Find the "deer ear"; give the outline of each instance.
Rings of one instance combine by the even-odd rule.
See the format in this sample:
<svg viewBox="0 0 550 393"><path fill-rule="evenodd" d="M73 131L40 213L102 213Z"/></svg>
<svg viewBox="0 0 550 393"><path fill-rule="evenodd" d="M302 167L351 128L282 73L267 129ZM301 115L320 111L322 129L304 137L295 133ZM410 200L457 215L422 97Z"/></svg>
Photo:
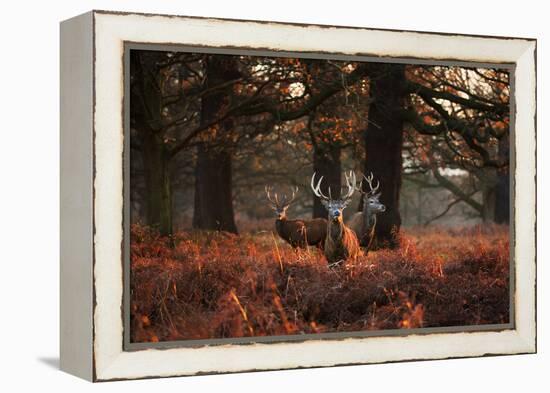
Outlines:
<svg viewBox="0 0 550 393"><path fill-rule="evenodd" d="M321 202L324 207L328 210L329 206L328 202L326 200L322 199L321 198Z"/></svg>
<svg viewBox="0 0 550 393"><path fill-rule="evenodd" d="M351 199L347 199L349 200L344 200L342 204L343 209L344 208L348 206L347 205L351 202Z"/></svg>

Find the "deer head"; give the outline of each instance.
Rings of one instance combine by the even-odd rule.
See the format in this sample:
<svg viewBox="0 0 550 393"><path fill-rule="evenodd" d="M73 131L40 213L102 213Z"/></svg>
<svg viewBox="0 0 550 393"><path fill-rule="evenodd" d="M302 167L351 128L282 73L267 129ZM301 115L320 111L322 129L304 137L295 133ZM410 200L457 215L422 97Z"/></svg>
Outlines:
<svg viewBox="0 0 550 393"><path fill-rule="evenodd" d="M375 214L383 212L387 209L379 200L381 193L376 191L379 191L380 184L378 180L375 187L373 184L374 177L372 172L368 177L363 175L364 180L366 181L369 187L369 191L363 190L362 185L363 181L360 182L359 187L356 187L356 190L362 194L363 200L363 205L370 213Z"/></svg>
<svg viewBox="0 0 550 393"><path fill-rule="evenodd" d="M269 202L271 207L275 212L277 216L277 219L281 220L286 219L286 211L295 198L298 191L298 187L292 187L292 195L289 199L286 194L283 194L281 199L279 199L278 193L274 193L272 197L271 193L274 188L265 185L266 196Z"/></svg>
<svg viewBox="0 0 550 393"><path fill-rule="evenodd" d="M337 199L332 198L330 186L328 189L329 197L323 194L320 188L323 179L322 175L316 185L315 183L315 177L316 173L314 173L311 179L311 187L315 195L320 198L322 204L327 210L329 214L329 219L335 221L342 221L342 216L343 210L350 202L355 189L356 178L354 172L350 170L350 174L346 173L345 176L347 191L341 193L341 197Z"/></svg>

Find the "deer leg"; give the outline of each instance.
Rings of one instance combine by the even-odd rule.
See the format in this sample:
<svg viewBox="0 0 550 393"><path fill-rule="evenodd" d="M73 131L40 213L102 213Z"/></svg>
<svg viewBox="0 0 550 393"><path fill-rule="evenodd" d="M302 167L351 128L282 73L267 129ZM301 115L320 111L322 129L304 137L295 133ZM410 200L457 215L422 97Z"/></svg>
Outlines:
<svg viewBox="0 0 550 393"><path fill-rule="evenodd" d="M310 255L309 248L309 246L307 234L307 229L304 225L301 229L301 232L304 244L304 247L308 255Z"/></svg>

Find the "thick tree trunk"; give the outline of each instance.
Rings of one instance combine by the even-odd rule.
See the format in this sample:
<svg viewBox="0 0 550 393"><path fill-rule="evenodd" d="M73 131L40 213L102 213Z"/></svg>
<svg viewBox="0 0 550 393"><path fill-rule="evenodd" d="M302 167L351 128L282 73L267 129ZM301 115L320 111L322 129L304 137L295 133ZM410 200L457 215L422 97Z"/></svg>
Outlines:
<svg viewBox="0 0 550 393"><path fill-rule="evenodd" d="M197 158L195 174L195 202L193 220L193 227L197 229L227 231L237 233L234 217L232 194L232 153L224 147L224 140L229 140L229 133L233 132L234 123L232 118L228 118L211 128L205 139L197 148ZM206 88L217 86L224 82L238 78L240 75L234 58L223 56L212 56L208 58L206 67L207 83ZM208 124L220 117L229 105L229 94L222 90L215 90L202 98L201 123Z"/></svg>
<svg viewBox="0 0 550 393"><path fill-rule="evenodd" d="M162 140L154 134L144 131L143 136L142 149L146 187L147 211L147 224L158 229L161 235L166 236L172 235L172 199L169 158L169 154Z"/></svg>
<svg viewBox="0 0 550 393"><path fill-rule="evenodd" d="M204 145L199 145L197 152L197 160L195 182L195 206L193 220L193 226L198 229L226 231L234 233L238 232L235 224L232 200L232 166L231 155L227 152L223 150L209 149Z"/></svg>
<svg viewBox="0 0 550 393"><path fill-rule="evenodd" d="M332 197L336 198L340 196L341 178L341 164L340 157L341 151L339 147L320 146L316 146L314 150L313 165L317 181L323 176L323 180L321 184L321 190L325 195L329 196L328 188L330 187ZM321 203L320 198L313 196L313 218L326 218L328 214L326 210Z"/></svg>
<svg viewBox="0 0 550 393"><path fill-rule="evenodd" d="M161 110L160 101L160 94L155 85L154 77L145 70L152 67L151 61L147 64L138 51L132 51L131 56L131 69L133 77L130 92L130 104L132 117L129 122L136 128L142 158L145 183L145 190L144 194L146 215L146 222L150 226L158 229L161 235L168 236L172 234L172 220L170 162L170 156L162 137L163 130L150 127L151 123L160 124Z"/></svg>
<svg viewBox="0 0 550 393"><path fill-rule="evenodd" d="M378 245L386 245L393 247L397 245L396 235L400 229L401 221L399 210L399 197L401 185L402 165L403 121L400 114L404 106L405 90L405 82L404 65L370 64L369 69L371 102L368 117L369 123L364 134L366 156L364 170L368 175L371 171L380 182L381 196L380 200L386 207L386 211L377 217L376 235Z"/></svg>

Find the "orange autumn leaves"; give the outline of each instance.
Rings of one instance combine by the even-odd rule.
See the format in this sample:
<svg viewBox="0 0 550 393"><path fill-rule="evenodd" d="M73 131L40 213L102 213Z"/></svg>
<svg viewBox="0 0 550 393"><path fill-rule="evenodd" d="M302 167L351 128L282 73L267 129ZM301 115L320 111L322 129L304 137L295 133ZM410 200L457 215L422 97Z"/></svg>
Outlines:
<svg viewBox="0 0 550 393"><path fill-rule="evenodd" d="M170 247L169 240L142 226L134 225L132 229L131 254L131 337L133 342L153 342L157 341L318 333L504 323L509 320L509 241L508 228L504 226L489 226L459 229L431 228L411 228L402 235L399 249L374 251L341 269L329 269L321 253L313 249L297 253L269 233L249 234L238 236L222 233L177 233L174 238L174 247Z"/></svg>

